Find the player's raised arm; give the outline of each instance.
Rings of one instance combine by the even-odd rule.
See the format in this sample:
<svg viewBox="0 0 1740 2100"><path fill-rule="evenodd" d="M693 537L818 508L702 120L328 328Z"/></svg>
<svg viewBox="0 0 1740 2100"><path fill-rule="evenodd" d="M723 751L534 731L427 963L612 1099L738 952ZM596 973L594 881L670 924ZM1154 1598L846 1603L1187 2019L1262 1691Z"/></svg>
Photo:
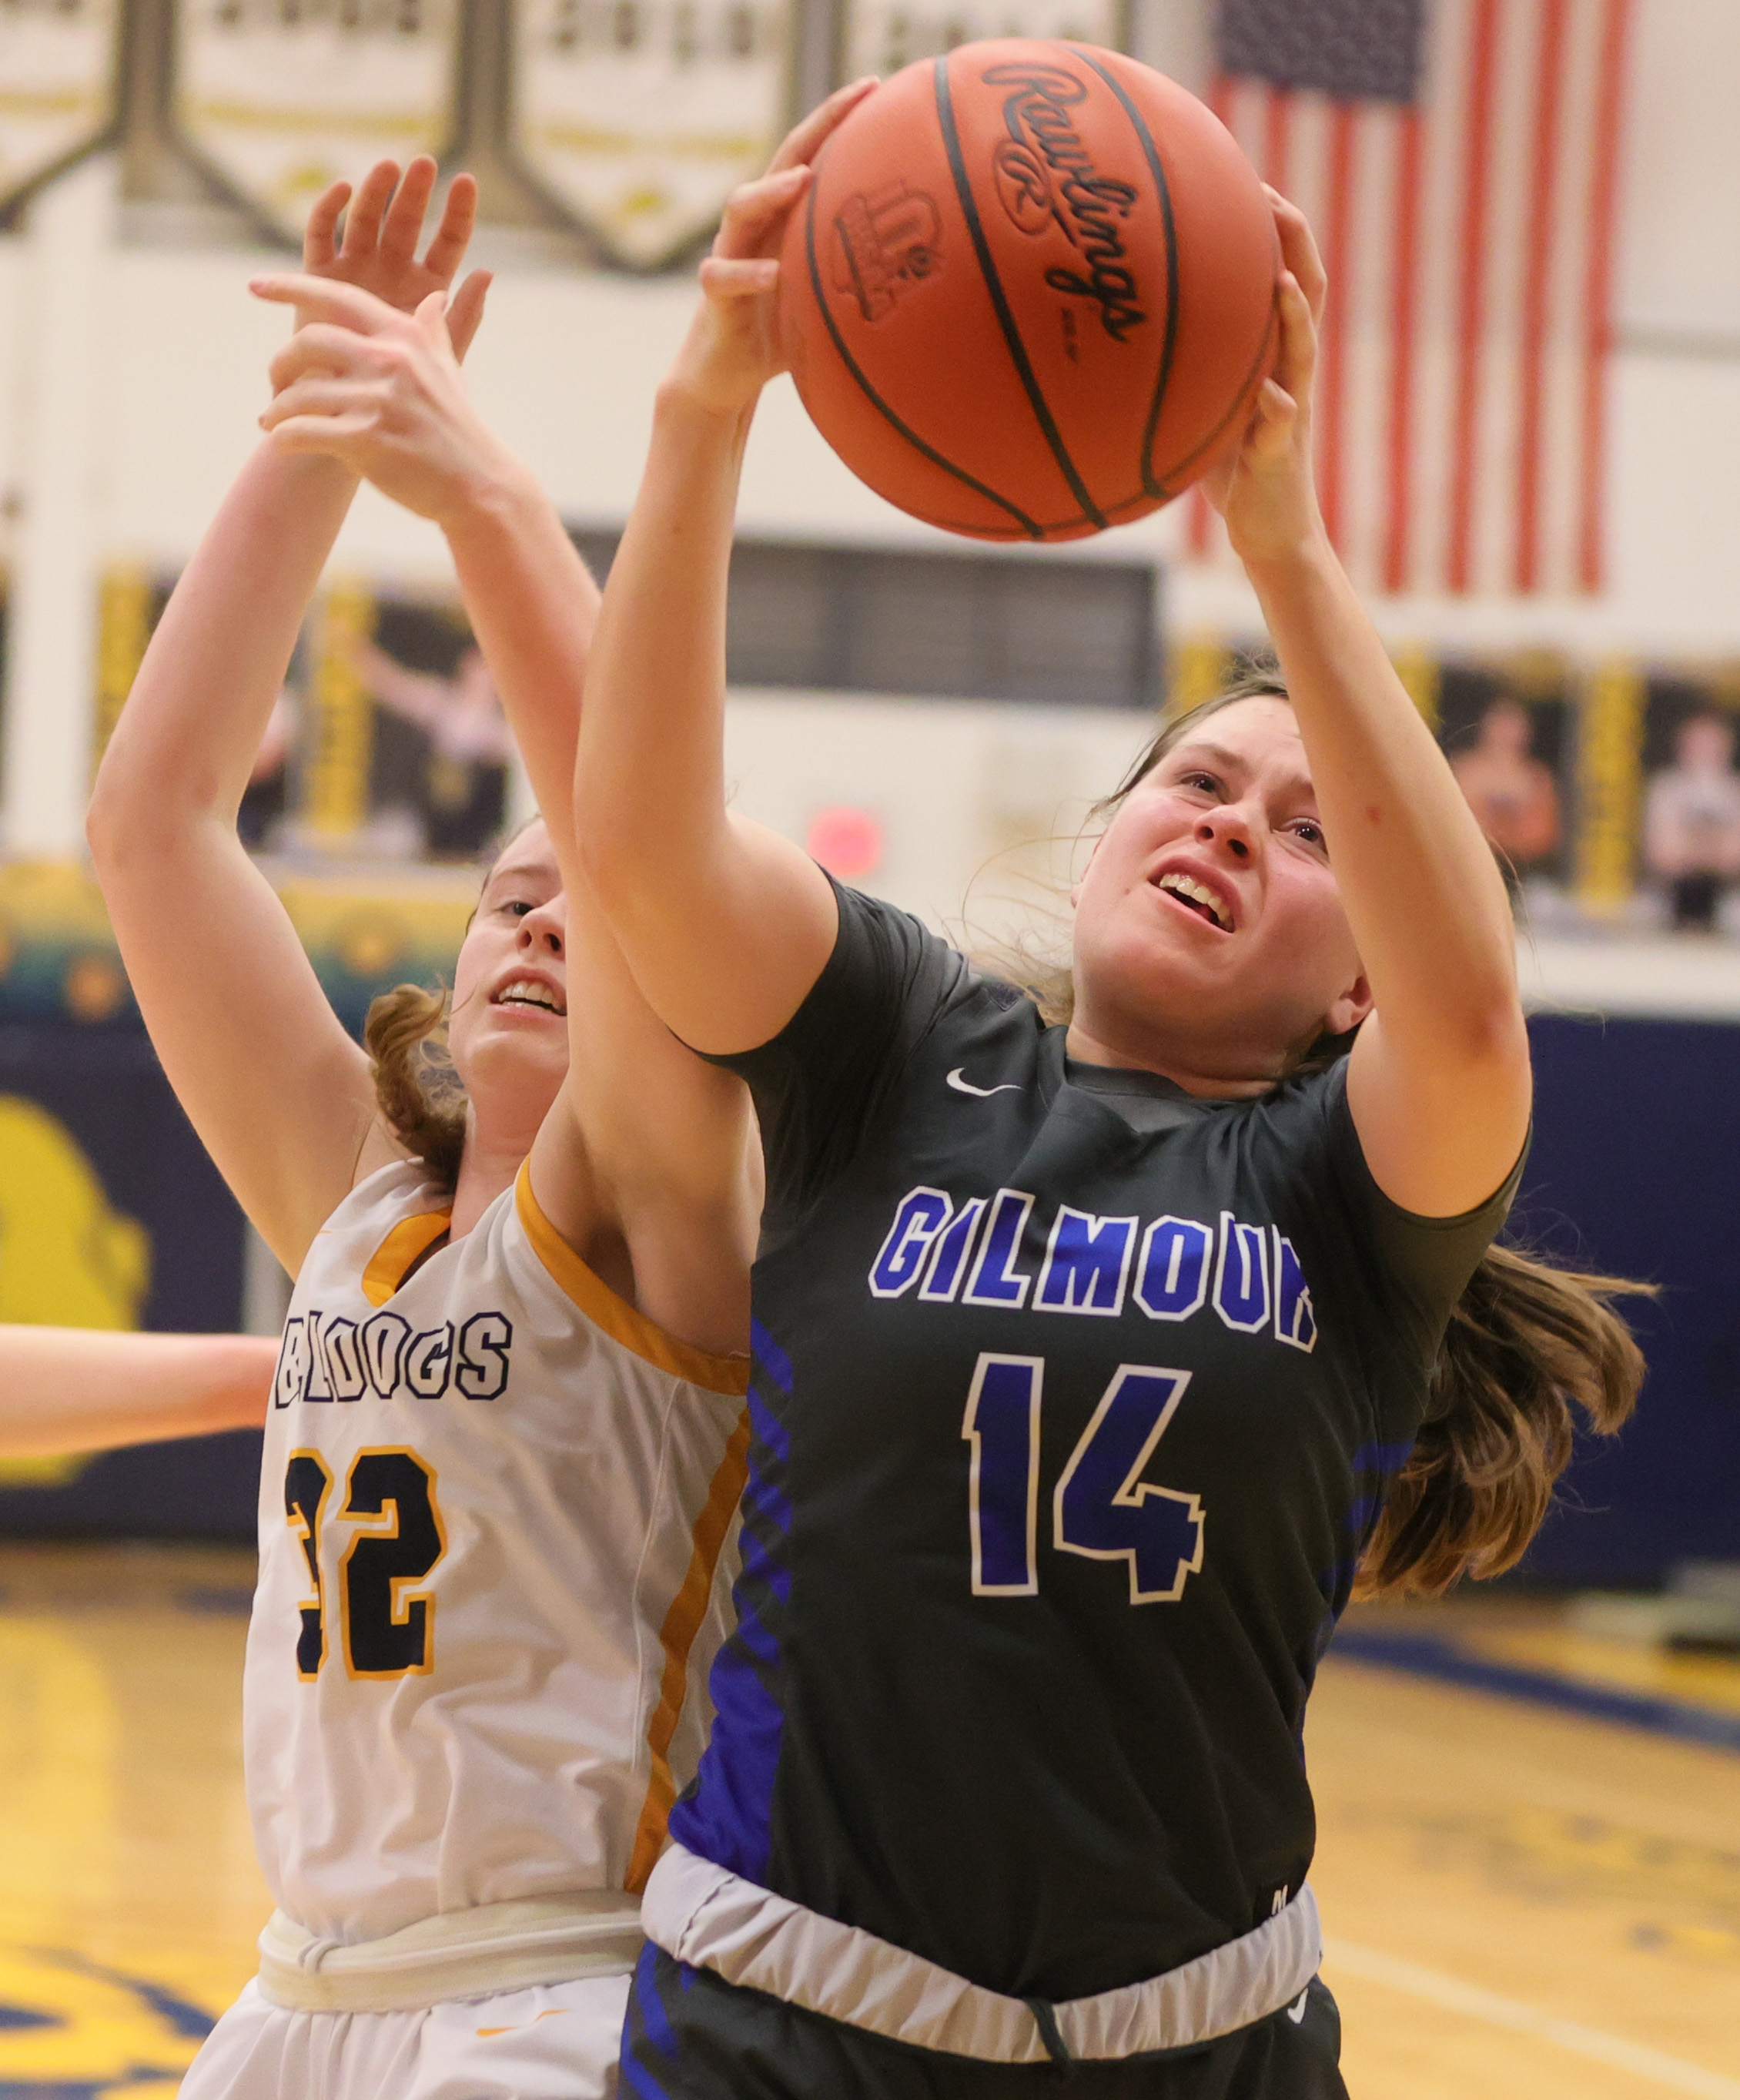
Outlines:
<svg viewBox="0 0 1740 2100"><path fill-rule="evenodd" d="M471 622L526 762L563 877L570 1059L566 1083L532 1149L532 1183L543 1210L566 1241L609 1273L611 1242L627 1248L625 1285L639 1308L677 1338L724 1352L742 1347L756 1206L745 1167L751 1151L747 1096L739 1080L704 1065L675 1040L640 994L592 896L577 851L571 783L599 596L556 512L531 471L487 428L468 399L436 300L408 318L354 290L280 277L256 281L259 293L320 315L280 361L284 382L266 419L286 452L335 454L394 499L440 524L452 549Z"/></svg>
<svg viewBox="0 0 1740 2100"><path fill-rule="evenodd" d="M809 157L870 88L861 82L835 95L788 137L766 175L735 193L701 278L704 296L681 354L659 390L642 487L609 578L589 679L577 792L582 852L604 909L652 1006L684 1041L712 1052L743 1050L773 1037L800 1004L826 963L837 935L835 900L822 872L795 847L728 811L722 753L726 581L739 470L760 388L784 366L778 337L777 251L784 224L805 190Z"/></svg>
<svg viewBox="0 0 1740 2100"><path fill-rule="evenodd" d="M1348 1096L1367 1161L1383 1191L1406 1210L1431 1216L1456 1215L1488 1198L1514 1166L1529 1125L1531 1078L1508 900L1494 856L1434 738L1403 688L1326 536L1311 471L1311 393L1324 274L1303 215L1274 199L1286 267L1279 293L1284 344L1279 375L1266 382L1244 448L1214 492L1261 602L1306 748L1336 880L1367 977L1373 1009L1361 1030L1349 1068Z"/></svg>
<svg viewBox="0 0 1740 2100"><path fill-rule="evenodd" d="M368 1061L333 1014L284 912L236 837L236 816L311 595L357 485L350 470L331 458L291 457L267 443L247 464L176 587L102 762L88 819L89 838L126 965L165 1070L213 1158L271 1249L293 1273L311 1237L359 1171L392 1156L391 1143L377 1125ZM423 159L404 173L383 162L352 199L346 183L328 191L311 218L304 262L315 274L372 285L401 302L445 289L465 253L476 195L468 177L455 182L440 227L421 259L417 245L436 171ZM475 328L483 283L474 277L460 295L465 325ZM350 210L341 244L333 232L347 201Z"/></svg>

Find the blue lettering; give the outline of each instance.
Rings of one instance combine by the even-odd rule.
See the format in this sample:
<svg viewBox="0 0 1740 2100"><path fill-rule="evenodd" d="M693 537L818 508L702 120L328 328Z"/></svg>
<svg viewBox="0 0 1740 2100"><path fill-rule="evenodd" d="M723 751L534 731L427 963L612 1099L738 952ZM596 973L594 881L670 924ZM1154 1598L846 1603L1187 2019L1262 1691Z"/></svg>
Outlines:
<svg viewBox="0 0 1740 2100"><path fill-rule="evenodd" d="M958 1289L976 1231L986 1208L985 1198L974 1198L966 1202L936 1242L929 1267L918 1293L920 1299L930 1302L952 1302Z"/></svg>
<svg viewBox="0 0 1740 2100"><path fill-rule="evenodd" d="M1063 1207L1054 1224L1034 1305L1036 1309L1077 1312L1114 1317L1121 1312L1138 1220L1134 1217L1101 1217Z"/></svg>
<svg viewBox="0 0 1740 2100"><path fill-rule="evenodd" d="M1243 1331L1255 1331L1267 1325L1270 1315L1268 1235L1264 1228L1239 1223L1229 1211L1222 1213L1220 1247L1214 1286L1214 1305L1221 1318L1229 1327Z"/></svg>
<svg viewBox="0 0 1740 2100"><path fill-rule="evenodd" d="M903 1295L917 1280L931 1245L948 1220L952 1207L947 1193L932 1188L919 1187L909 1193L902 1200L869 1277L870 1291L879 1298L893 1298Z"/></svg>
<svg viewBox="0 0 1740 2100"><path fill-rule="evenodd" d="M1294 1247L1278 1228L1274 1229L1275 1294L1275 1330L1278 1340L1308 1353L1314 1349L1317 1330L1312 1295Z"/></svg>
<svg viewBox="0 0 1740 2100"><path fill-rule="evenodd" d="M1144 1238L1139 1273L1134 1295L1144 1313L1152 1319L1177 1321L1191 1317L1205 1303L1215 1234L1210 1228L1196 1221L1166 1215L1151 1224Z"/></svg>
<svg viewBox="0 0 1740 2100"><path fill-rule="evenodd" d="M1034 1201L1033 1195L1005 1189L998 1190L985 1235L962 1302L1018 1309L1024 1306L1033 1279L1014 1270L1011 1266Z"/></svg>

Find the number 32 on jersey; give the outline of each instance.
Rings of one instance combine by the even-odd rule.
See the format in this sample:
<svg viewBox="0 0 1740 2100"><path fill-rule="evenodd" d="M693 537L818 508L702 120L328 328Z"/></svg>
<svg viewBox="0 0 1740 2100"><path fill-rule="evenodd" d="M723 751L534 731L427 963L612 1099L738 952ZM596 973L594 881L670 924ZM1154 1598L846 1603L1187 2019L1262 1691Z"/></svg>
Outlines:
<svg viewBox="0 0 1740 2100"><path fill-rule="evenodd" d="M430 1574L447 1547L432 1470L414 1452L395 1448L365 1449L352 1461L337 1515L351 1532L341 1555L338 1581L345 1662L350 1677L381 1679L425 1674L433 1669L434 1599L414 1589ZM285 1520L303 1547L314 1595L300 1606L301 1627L297 1648L297 1675L305 1682L317 1679L328 1652L328 1605L321 1556L322 1533L334 1478L321 1454L302 1449L289 1458L284 1487Z"/></svg>
<svg viewBox="0 0 1740 2100"><path fill-rule="evenodd" d="M1188 1371L1125 1364L1116 1371L1059 1477L1053 1495L1053 1543L1059 1551L1126 1564L1132 1604L1177 1600L1202 1564L1205 1515L1197 1496L1156 1486L1141 1478L1191 1379ZM962 1431L971 1448L969 1506L974 1595L1009 1597L1037 1595L1042 1358L983 1353L977 1360Z"/></svg>

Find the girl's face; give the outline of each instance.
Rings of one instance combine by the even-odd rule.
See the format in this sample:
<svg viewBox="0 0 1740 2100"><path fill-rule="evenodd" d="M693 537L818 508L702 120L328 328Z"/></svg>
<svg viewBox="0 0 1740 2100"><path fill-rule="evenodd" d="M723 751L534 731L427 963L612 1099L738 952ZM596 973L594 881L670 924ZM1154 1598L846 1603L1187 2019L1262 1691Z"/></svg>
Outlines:
<svg viewBox="0 0 1740 2100"><path fill-rule="evenodd" d="M1097 846L1077 897L1074 950L1075 1027L1115 1059L1234 1092L1269 1084L1324 1030L1341 1033L1363 1018L1372 1002L1336 884L1295 716L1285 700L1265 697L1236 702L1206 717L1161 757L1125 798Z"/></svg>
<svg viewBox="0 0 1740 2100"><path fill-rule="evenodd" d="M555 1098L567 1071L566 902L560 871L544 826L537 821L510 842L488 875L456 962L448 1045L455 1067L480 1114L499 1105L535 1129Z"/></svg>

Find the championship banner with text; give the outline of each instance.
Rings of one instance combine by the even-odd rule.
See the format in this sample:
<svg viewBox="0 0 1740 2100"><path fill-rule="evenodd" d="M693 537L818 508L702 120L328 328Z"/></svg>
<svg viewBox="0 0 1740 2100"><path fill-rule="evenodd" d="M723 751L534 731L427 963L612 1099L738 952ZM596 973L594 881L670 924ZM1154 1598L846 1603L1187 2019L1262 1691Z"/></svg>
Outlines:
<svg viewBox="0 0 1740 2100"><path fill-rule="evenodd" d="M1057 38L1123 50L1128 41L1125 0L961 0L961 3L902 5L901 0L846 0L844 81L874 73L885 77L914 62L940 55L965 42L993 38Z"/></svg>
<svg viewBox="0 0 1740 2100"><path fill-rule="evenodd" d="M458 51L457 0L311 0L291 10L272 0L177 0L178 68L175 112L182 135L214 170L288 239L299 240L308 207L337 177L359 178L376 159L439 152L454 131Z"/></svg>
<svg viewBox="0 0 1740 2100"><path fill-rule="evenodd" d="M0 9L0 210L51 170L97 143L113 121L116 98L117 40L117 0L14 0Z"/></svg>
<svg viewBox="0 0 1740 2100"><path fill-rule="evenodd" d="M514 11L514 145L520 159L553 196L594 235L616 262L643 271L666 264L712 228L731 190L761 171L789 121L795 16L791 0L524 0Z"/></svg>

